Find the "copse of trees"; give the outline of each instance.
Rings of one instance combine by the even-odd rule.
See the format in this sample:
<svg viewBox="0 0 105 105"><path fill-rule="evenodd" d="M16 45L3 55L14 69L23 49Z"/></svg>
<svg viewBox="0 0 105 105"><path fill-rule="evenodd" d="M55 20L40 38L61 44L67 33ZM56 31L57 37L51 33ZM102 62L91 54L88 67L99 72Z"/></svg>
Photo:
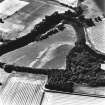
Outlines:
<svg viewBox="0 0 105 105"><path fill-rule="evenodd" d="M75 83L83 85L85 84L87 86L96 87L101 86L105 86L105 70L102 70L101 67L101 63L104 63L105 59L105 55L98 54L94 51L88 46L86 44L82 45L84 44L77 45L76 43L76 46L71 50L66 59L67 60L66 63L67 67L66 68L66 72L65 74L66 78L69 78L69 80Z"/></svg>

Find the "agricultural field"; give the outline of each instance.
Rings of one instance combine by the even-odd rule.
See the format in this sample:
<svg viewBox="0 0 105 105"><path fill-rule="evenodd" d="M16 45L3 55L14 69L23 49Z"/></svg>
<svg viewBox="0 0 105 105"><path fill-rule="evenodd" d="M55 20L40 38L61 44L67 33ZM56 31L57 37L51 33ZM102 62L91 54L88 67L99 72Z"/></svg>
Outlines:
<svg viewBox="0 0 105 105"><path fill-rule="evenodd" d="M73 27L69 25L65 25L65 30L58 33L44 40L37 42L36 41L31 43L24 47L15 50L5 54L0 57L0 62L3 62L8 64L12 64L18 66L30 67L34 68L53 69L65 69L66 67L66 57L71 49L75 46L75 43L77 39L76 37L76 33ZM10 11L12 12L10 12L4 9L5 10L0 10L0 17L6 18L5 20L4 18L4 23L0 23L0 38L2 37L5 39L12 40L26 35L32 31L32 30L35 26L37 24L44 19L46 15L49 16L56 11L60 13L64 12L65 11L69 9L67 8L53 4L49 4L45 2L42 2L45 0L12 0L15 5L16 1L21 4L19 8L18 7L16 8L14 6L12 3L13 9L15 8L16 10L14 11L13 12L11 8ZM51 97L50 98L46 100L54 102L51 105L55 104L56 105L70 105L70 104L67 100L74 100L73 103L74 103L81 99L85 101L85 103L82 100L81 105L84 105L87 102L92 101L93 103L104 102L103 100L94 98L90 98L90 100L89 100L85 97L81 96L81 97L71 95L69 98L68 95L63 95L59 93L54 94L52 93L46 92L45 94L45 98ZM87 39L88 41L88 38L96 45L95 48L99 49L104 52L105 50L105 45L103 40L105 31L104 30L105 22L103 21L99 23L96 23L96 26L91 27L93 28L88 28L87 31L89 35ZM102 15L102 12L98 7L93 0L89 1L90 0L87 0L82 4L86 6L82 7L85 9L84 15L88 18L90 18ZM2 82L4 85L8 78L11 74L7 73L2 69L0 69L0 80L1 84ZM61 100L62 101L66 101L69 103L65 104L58 104L60 103L56 100ZM43 105L49 105L51 104L47 104L45 99ZM89 103L89 105L97 105L95 104ZM66 97L68 98L65 100L62 99ZM68 0L60 0L64 2ZM5 2L9 1L11 0L5 0ZM90 47L91 46L89 42L86 43L88 43ZM78 104L73 104L71 105L80 105ZM1 5L0 4L0 8L3 8ZM104 105L102 104L96 104L99 105ZM8 12L2 12L4 11ZM75 1L77 0L72 0Z"/></svg>

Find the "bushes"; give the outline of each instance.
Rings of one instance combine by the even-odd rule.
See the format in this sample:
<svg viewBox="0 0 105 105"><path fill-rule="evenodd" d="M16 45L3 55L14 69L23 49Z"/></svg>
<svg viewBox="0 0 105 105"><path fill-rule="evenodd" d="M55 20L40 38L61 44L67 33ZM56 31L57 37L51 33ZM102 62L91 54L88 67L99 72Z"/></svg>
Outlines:
<svg viewBox="0 0 105 105"><path fill-rule="evenodd" d="M50 73L48 77L48 82L45 87L52 90L55 90L67 92L73 92L73 84L70 80L69 82L68 80L65 76L65 71L62 71L57 70L50 72Z"/></svg>

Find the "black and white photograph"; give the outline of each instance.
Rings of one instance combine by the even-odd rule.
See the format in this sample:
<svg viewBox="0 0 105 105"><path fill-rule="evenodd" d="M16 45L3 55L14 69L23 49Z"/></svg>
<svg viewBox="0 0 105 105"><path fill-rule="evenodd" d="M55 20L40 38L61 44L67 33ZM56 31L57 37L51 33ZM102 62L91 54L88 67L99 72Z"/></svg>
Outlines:
<svg viewBox="0 0 105 105"><path fill-rule="evenodd" d="M105 105L105 0L0 0L0 105Z"/></svg>

